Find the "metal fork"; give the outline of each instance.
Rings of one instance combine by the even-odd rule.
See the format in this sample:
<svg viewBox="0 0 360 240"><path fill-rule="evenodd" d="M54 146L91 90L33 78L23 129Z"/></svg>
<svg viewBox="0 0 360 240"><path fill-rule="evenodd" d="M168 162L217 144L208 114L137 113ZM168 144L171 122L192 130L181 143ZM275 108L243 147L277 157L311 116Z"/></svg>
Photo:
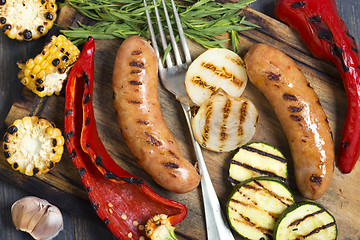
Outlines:
<svg viewBox="0 0 360 240"><path fill-rule="evenodd" d="M191 63L192 62L190 53L176 8L174 1L171 0L173 12L179 35L185 59L185 62L182 61L179 49L177 45L176 40L170 20L165 2L162 0L163 9L171 41L174 57L176 62L175 66L169 53L166 57L166 67L163 66L162 59L159 52L158 46L149 11L146 9L146 15L150 32L152 44L157 55L160 79L167 90L174 94L180 102L183 109L190 132L192 137L192 141L195 151L201 176L201 186L203 198L207 231L207 239L212 240L232 240L234 238L221 208L219 201L213 186L199 145L195 139L190 122L190 108L188 105L188 96L186 92L184 84L186 71ZM159 11L157 5L156 0L153 0L154 8L162 46L164 51L165 52L168 45L160 17ZM144 5L147 6L146 0L144 0Z"/></svg>

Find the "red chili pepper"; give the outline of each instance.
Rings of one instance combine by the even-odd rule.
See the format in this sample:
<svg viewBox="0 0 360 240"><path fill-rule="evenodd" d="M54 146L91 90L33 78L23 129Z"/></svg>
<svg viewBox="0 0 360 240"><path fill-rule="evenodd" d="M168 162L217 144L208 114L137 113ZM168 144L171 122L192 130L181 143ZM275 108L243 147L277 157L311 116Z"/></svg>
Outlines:
<svg viewBox="0 0 360 240"><path fill-rule="evenodd" d="M92 103L94 64L93 58L95 50L94 40L90 37L87 41L77 61L70 72L66 88L65 111L65 135L67 148L71 158L80 175L83 184L87 192L92 204L98 215L117 238L124 239L131 237L137 239L145 238L144 226L149 219L158 214L165 214L169 216L168 220L173 225L182 221L185 217L187 213L186 207L182 204L162 197L158 195L147 185L139 178L129 173L117 165L107 152L98 135Z"/></svg>
<svg viewBox="0 0 360 240"><path fill-rule="evenodd" d="M348 107L339 148L338 157L338 165L341 171L345 173L350 173L359 158L360 152L360 57L358 47L353 36L351 36L346 25L338 13L335 0L279 0L276 5L275 12L276 17L297 31L302 39L307 45L311 52L316 57L329 61L335 65L340 73L347 96L347 103Z"/></svg>

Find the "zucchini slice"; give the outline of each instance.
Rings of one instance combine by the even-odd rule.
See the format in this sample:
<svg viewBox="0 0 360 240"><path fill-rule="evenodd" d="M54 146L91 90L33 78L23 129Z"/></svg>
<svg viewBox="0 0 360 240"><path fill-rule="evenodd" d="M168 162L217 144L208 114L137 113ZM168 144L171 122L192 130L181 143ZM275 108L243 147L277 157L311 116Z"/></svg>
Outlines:
<svg viewBox="0 0 360 240"><path fill-rule="evenodd" d="M234 185L239 183L243 181L254 177L265 176L274 177L280 180L285 182L287 178L287 161L282 153L276 148L268 144L261 142L255 142L242 146L230 161L229 174L228 179L230 183Z"/></svg>
<svg viewBox="0 0 360 240"><path fill-rule="evenodd" d="M294 203L294 198L291 192L285 184L285 183L275 178L267 177L259 177L255 178L249 179L235 186L227 204L227 214L231 227L243 237L247 239L265 240L268 239L272 239L273 230L276 220L281 214L286 209Z"/></svg>
<svg viewBox="0 0 360 240"><path fill-rule="evenodd" d="M313 202L305 202L296 203L283 212L276 222L274 229L274 239L279 240L283 240L310 239L318 239L335 240L337 237L337 227L335 219L325 208L318 204Z"/></svg>

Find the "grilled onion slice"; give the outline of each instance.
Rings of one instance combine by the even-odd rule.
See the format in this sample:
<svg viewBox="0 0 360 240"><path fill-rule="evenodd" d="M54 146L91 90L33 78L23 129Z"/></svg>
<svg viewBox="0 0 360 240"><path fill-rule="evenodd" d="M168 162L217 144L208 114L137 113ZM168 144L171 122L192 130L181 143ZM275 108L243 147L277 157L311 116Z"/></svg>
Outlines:
<svg viewBox="0 0 360 240"><path fill-rule="evenodd" d="M218 152L225 152L233 150L249 142L255 133L258 117L258 111L252 102L248 99L244 97L232 97L223 90L219 89L211 95L209 99L201 105L196 114L191 120L194 135L199 144L204 148Z"/></svg>
<svg viewBox="0 0 360 240"><path fill-rule="evenodd" d="M221 88L231 96L238 97L243 93L247 83L247 74L243 60L235 53L231 50L218 48L214 48L208 50L203 53L192 62L187 71L185 79L185 88L191 100L198 106L202 105L217 89Z"/></svg>

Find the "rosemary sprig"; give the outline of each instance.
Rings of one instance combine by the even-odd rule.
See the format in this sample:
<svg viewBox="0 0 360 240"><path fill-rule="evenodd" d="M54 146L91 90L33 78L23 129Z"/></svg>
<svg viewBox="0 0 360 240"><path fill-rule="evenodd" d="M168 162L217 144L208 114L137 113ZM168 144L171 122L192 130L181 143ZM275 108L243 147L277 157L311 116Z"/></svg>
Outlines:
<svg viewBox="0 0 360 240"><path fill-rule="evenodd" d="M183 25L184 31L186 36L206 48L225 47L226 42L231 41L234 51L238 53L240 46L237 32L256 27L256 25L246 21L244 17L239 16L242 8L257 0L243 0L233 3L219 3L214 0L200 0L195 2L191 0L183 0L184 4L177 4L177 8ZM146 8L152 11L153 6L144 7L143 0L69 0L66 2L90 19L96 22L92 25L86 25L79 22L77 27L70 27L60 31L76 44L80 44L90 35L97 39L105 39L126 38L131 35L137 34L148 38L148 31L145 13ZM230 39L220 39L217 37L225 34L225 33L229 33ZM165 2L171 10L171 5L170 1ZM161 9L160 0L157 5ZM171 15L170 19L175 19ZM155 23L155 15L153 21ZM165 29L167 24L164 24Z"/></svg>

